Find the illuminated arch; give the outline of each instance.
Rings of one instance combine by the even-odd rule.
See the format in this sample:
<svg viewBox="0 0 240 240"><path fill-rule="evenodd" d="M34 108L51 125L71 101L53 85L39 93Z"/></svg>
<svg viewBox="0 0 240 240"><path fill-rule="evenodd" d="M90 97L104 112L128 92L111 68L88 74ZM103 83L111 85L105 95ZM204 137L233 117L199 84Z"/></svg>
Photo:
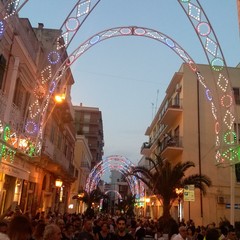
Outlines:
<svg viewBox="0 0 240 240"><path fill-rule="evenodd" d="M217 162L223 162L231 160L238 160L238 156L233 154L231 149L236 143L236 139L231 140L231 142L226 139L224 143L224 136L231 137L234 132L234 126L235 116L232 107L233 102L232 93L229 94L226 92L230 85L230 83L226 76L222 72L219 68L219 77L216 84L216 91L226 93L220 97L225 100L223 105L224 111L218 111L216 103L218 100L212 92L205 81L204 77L200 72L195 62L183 48L173 39L165 34L152 29L134 26L128 26L126 27L121 27L113 28L97 33L81 44L79 46L63 63L52 79L50 83L49 91L43 102L41 112L44 114L47 108L49 100L60 79L65 72L82 54L98 43L111 38L118 37L134 36L141 37L146 37L160 42L164 44L177 54L189 67L196 75L198 80L204 89L206 96L206 100L210 103L212 115L215 122L215 127L214 131L216 136L215 146L217 150L216 159ZM41 134L39 134L38 142L41 144ZM224 147L227 148L227 151L221 152ZM43 121L40 125L40 129L44 125ZM230 155L236 159L229 159ZM224 114L220 114L224 112Z"/></svg>
<svg viewBox="0 0 240 240"><path fill-rule="evenodd" d="M199 81L205 89L206 97L210 103L212 113L215 123L214 131L216 136L215 147L216 145L216 159L217 163L223 163L227 162L234 163L239 161L238 152L236 133L234 129L234 123L236 119L235 108L235 102L232 93L232 88L229 80L229 76L224 58L218 41L211 25L205 13L198 0L178 0L178 1L191 23L201 43L209 63L213 72L218 72L218 77L214 80L218 95L217 99L213 99L211 89L207 88L204 78L196 68L195 63L190 61L188 54L182 49L178 49L179 53L175 51L189 66L197 75ZM29 106L30 117L25 124L25 131L29 133L26 139L31 147L31 151L25 151L30 156L40 154L42 143L42 138L44 127L44 123L46 111L51 96L57 85L59 80L68 67L82 54L89 48L99 42L108 38L119 36L127 36L131 35L136 36L146 36L144 32L144 28L126 27L124 31L122 27L122 35L112 32L113 36L108 35L105 39L103 35L95 35L86 42L86 45L81 45L81 49L79 48L70 56L73 58L68 58L68 63L66 62L61 66L52 79L51 65L56 63L50 60L50 64L42 70L41 74L49 77L45 78L50 82L48 87L49 92L39 93L44 99L43 104L39 106L38 98ZM75 37L75 30L80 28L79 19L74 16L72 10L63 25L66 29L66 34L59 37L59 39L64 39L70 35L70 32L74 32L71 37ZM88 11L83 11L84 15L90 13L89 9L92 4L93 8L101 1L87 0L82 1L78 1L75 7L79 10L83 3ZM157 35L150 37L159 41L158 37L164 37L167 42L163 43L173 50L178 50L171 44L177 43L165 35L156 31L152 31ZM6 15L8 18L17 13L28 0L25 0L21 6L13 10L12 14ZM20 0L13 0L9 3L18 7ZM0 20L0 33L4 31L4 23ZM54 58L58 59L58 56L54 50L50 55L53 54ZM133 30L132 34L127 31ZM59 45L57 49L62 49ZM81 23L85 22L85 18ZM71 40L66 43L71 43ZM36 88L39 88L38 83ZM7 9L7 5L4 7ZM37 121L40 119L40 123ZM107 34L106 30L104 33Z"/></svg>
<svg viewBox="0 0 240 240"><path fill-rule="evenodd" d="M105 192L106 196L109 192L113 192L119 197L117 198L122 199L122 197L120 193L118 191L114 190L108 190Z"/></svg>
<svg viewBox="0 0 240 240"><path fill-rule="evenodd" d="M130 168L134 166L134 165L130 160L125 157L118 155L112 155L105 158L96 165L92 170L87 180L85 188L86 191L89 192L93 191L97 186L100 180L104 173L107 169L114 170L118 171L123 174L127 182L132 193L132 195L135 195L137 199L138 199L144 196L144 188L143 183L138 180L135 176L128 176L128 175Z"/></svg>

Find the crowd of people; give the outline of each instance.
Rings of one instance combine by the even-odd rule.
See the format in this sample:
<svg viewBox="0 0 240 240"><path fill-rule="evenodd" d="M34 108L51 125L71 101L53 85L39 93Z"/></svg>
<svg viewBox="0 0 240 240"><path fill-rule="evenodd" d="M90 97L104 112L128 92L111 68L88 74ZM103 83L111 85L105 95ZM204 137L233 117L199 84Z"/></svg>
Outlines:
<svg viewBox="0 0 240 240"><path fill-rule="evenodd" d="M66 213L63 215L49 212L45 217L45 212L39 213L35 217L31 217L27 214L23 214L19 211L11 214L12 215L4 215L0 217L0 240L238 240L240 239L233 226L229 224L221 226L217 228L214 223L210 224L206 227L202 226L195 227L194 221L190 220L186 222L183 221L178 224L175 222L171 223L170 229L167 233L163 230L159 221L155 221L148 219L125 218L124 216L113 216L100 214L92 218L90 218L81 214L70 214Z"/></svg>

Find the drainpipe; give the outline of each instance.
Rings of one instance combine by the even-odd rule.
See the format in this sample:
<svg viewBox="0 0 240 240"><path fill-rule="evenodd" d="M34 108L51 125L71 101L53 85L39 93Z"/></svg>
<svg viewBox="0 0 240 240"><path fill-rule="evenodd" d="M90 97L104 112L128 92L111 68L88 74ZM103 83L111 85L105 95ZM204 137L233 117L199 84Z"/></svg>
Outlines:
<svg viewBox="0 0 240 240"><path fill-rule="evenodd" d="M199 101L200 103L199 94L199 82L197 79L197 110L198 126L198 156L199 170L199 174L202 175L202 171L201 156L201 142L200 125L200 106ZM202 192L200 189L200 215L202 219L203 217L203 199Z"/></svg>

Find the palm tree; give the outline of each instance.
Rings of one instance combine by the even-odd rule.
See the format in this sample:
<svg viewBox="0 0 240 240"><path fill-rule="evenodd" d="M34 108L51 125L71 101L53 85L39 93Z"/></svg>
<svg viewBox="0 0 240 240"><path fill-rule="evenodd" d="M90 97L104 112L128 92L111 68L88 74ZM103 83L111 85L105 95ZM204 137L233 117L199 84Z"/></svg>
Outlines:
<svg viewBox="0 0 240 240"><path fill-rule="evenodd" d="M135 195L133 195L129 194L131 195L127 195L126 194L125 199L120 199L118 203L115 204L115 206L116 206L118 210L122 212L128 216L132 216L131 217L135 216L134 210L134 206L136 202L136 198Z"/></svg>
<svg viewBox="0 0 240 240"><path fill-rule="evenodd" d="M171 207L173 203L178 197L176 192L176 188L183 188L187 185L193 185L197 188L201 190L205 196L206 190L206 186L211 186L211 180L205 175L196 174L185 177L185 171L191 167L195 166L194 162L189 161L173 165L166 159L163 160L160 155L156 155L156 159L145 158L152 163L153 167L152 169L147 169L146 167L140 166L132 167L132 168L129 174L134 176L146 184L146 185L152 193L156 195L158 199L162 202L163 206L163 213L162 218L167 219L171 218L170 211Z"/></svg>
<svg viewBox="0 0 240 240"><path fill-rule="evenodd" d="M126 200L125 198L126 204L126 214L127 216L131 216L131 217L135 216L134 209L135 204L136 202L136 198L135 194L133 195L127 195Z"/></svg>
<svg viewBox="0 0 240 240"><path fill-rule="evenodd" d="M93 203L99 203L100 200L107 197L106 196L99 188L97 188L88 193L87 191L83 191L82 197L77 198L82 201L87 205L87 210L86 208L85 214L86 216L93 217L94 215L94 210L92 208Z"/></svg>

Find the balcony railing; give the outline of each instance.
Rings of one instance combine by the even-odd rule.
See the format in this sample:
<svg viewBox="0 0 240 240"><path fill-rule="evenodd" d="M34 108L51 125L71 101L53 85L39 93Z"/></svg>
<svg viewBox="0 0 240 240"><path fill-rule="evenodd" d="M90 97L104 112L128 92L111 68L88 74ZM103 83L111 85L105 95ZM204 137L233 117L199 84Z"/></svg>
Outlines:
<svg viewBox="0 0 240 240"><path fill-rule="evenodd" d="M148 154L150 150L151 144L148 142L144 142L142 145L141 150L141 154L145 155L149 155Z"/></svg>
<svg viewBox="0 0 240 240"><path fill-rule="evenodd" d="M162 145L162 150L166 148L167 147L182 147L182 137L176 136L172 136L174 137L168 137L163 140L160 144L161 147Z"/></svg>
<svg viewBox="0 0 240 240"><path fill-rule="evenodd" d="M164 157L171 156L176 156L176 155L181 153L183 149L182 141L182 137L176 136L172 136L174 137L169 137L164 139L160 144L160 153L164 155Z"/></svg>

